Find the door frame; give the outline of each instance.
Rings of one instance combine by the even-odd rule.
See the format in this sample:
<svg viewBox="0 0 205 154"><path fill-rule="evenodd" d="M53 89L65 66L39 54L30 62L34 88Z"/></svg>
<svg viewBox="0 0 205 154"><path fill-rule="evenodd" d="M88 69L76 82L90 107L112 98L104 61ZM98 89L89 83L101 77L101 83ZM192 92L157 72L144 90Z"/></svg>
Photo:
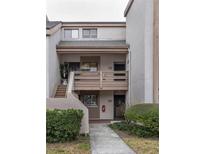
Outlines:
<svg viewBox="0 0 205 154"><path fill-rule="evenodd" d="M124 104L126 109L126 94L113 94L113 119L122 119L120 117L116 117L116 113L115 102L115 96L124 96Z"/></svg>

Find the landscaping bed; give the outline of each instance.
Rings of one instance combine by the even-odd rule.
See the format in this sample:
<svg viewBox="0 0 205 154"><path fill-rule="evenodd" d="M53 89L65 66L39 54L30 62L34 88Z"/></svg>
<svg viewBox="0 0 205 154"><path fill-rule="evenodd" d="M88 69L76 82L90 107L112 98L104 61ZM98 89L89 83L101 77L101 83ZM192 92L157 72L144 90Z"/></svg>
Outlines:
<svg viewBox="0 0 205 154"><path fill-rule="evenodd" d="M83 111L81 110L69 109L63 110L57 109L53 109L55 110L47 110L46 115L46 143L47 141L46 148L46 153L49 154L90 154L90 146L89 137L85 135L85 136L79 134L80 129L81 125L81 121L83 116Z"/></svg>
<svg viewBox="0 0 205 154"><path fill-rule="evenodd" d="M139 154L158 154L159 152L159 108L157 104L138 104L127 109L125 113L125 120L121 122L114 123L109 125L124 141L126 143L135 151Z"/></svg>
<svg viewBox="0 0 205 154"><path fill-rule="evenodd" d="M125 113L125 118L126 122L123 124L119 124L118 128L123 129L124 129L127 131L140 137L159 137L159 108L158 104L138 104L127 109Z"/></svg>
<svg viewBox="0 0 205 154"><path fill-rule="evenodd" d="M135 135L131 135L127 132L118 130L117 129L113 129L123 140L126 144L130 147L138 154L158 154L159 152L159 139L157 138L142 138Z"/></svg>

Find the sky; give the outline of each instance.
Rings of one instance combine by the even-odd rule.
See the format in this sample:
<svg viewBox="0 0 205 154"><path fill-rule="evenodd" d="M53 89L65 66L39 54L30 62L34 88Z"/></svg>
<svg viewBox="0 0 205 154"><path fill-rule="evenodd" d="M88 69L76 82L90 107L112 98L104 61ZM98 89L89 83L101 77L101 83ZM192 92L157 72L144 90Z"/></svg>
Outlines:
<svg viewBox="0 0 205 154"><path fill-rule="evenodd" d="M49 20L56 21L125 21L124 15L124 11L129 0L47 0L47 15L49 19Z"/></svg>

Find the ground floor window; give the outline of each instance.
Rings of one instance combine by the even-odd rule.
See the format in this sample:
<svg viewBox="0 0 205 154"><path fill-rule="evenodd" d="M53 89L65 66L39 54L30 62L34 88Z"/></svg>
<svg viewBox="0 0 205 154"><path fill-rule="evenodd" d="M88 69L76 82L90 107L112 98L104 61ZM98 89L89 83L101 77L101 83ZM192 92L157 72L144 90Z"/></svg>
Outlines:
<svg viewBox="0 0 205 154"><path fill-rule="evenodd" d="M94 106L93 107L97 106L97 95L83 95L82 97L83 103L87 106L92 106L90 107Z"/></svg>

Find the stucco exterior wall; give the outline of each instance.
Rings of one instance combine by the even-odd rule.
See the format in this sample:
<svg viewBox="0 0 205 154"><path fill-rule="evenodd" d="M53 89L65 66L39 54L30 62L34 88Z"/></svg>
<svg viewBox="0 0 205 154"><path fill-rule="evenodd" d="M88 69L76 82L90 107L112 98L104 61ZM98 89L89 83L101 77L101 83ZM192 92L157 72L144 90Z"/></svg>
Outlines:
<svg viewBox="0 0 205 154"><path fill-rule="evenodd" d="M100 119L113 119L114 117L114 104L113 95L113 91L100 91ZM105 112L102 112L102 106L105 105Z"/></svg>
<svg viewBox="0 0 205 154"><path fill-rule="evenodd" d="M47 76L47 83L46 88L47 86L47 90L46 94L47 98L52 97L54 89L55 89L56 85L60 83L60 76L59 65L59 61L58 56L56 52L56 46L59 42L61 39L61 30L58 30L58 31L51 35L46 37L47 49L47 57L46 61L47 67L46 65L47 72L46 70Z"/></svg>
<svg viewBox="0 0 205 154"><path fill-rule="evenodd" d="M69 62L80 62L80 57L83 56L100 56L100 67L102 71L113 71L113 63L116 62L126 62L126 55L124 54L62 54L58 57L60 57L60 63Z"/></svg>
<svg viewBox="0 0 205 154"><path fill-rule="evenodd" d="M126 28L98 28L98 39L102 39L113 40L125 40L126 38Z"/></svg>
<svg viewBox="0 0 205 154"><path fill-rule="evenodd" d="M152 103L153 101L153 80L152 51L152 25L153 27L152 21L153 23L152 17L153 13L152 12L152 0L135 0L132 5L126 18L126 42L130 45L129 52L129 70L130 76L129 80L130 80L129 84L130 88L129 98L130 104L145 103Z"/></svg>
<svg viewBox="0 0 205 154"><path fill-rule="evenodd" d="M77 39L73 39L65 38L64 33L64 28L62 28L62 32L61 37L63 41L74 40L97 40L95 39L102 40L125 40L126 38L126 28L124 27L97 27L97 38L91 38L93 39L87 38L83 38L82 33L83 28L69 28L72 29L78 29L79 31L79 38Z"/></svg>
<svg viewBox="0 0 205 154"><path fill-rule="evenodd" d="M153 103L153 0L146 0L145 9L145 99L145 103Z"/></svg>
<svg viewBox="0 0 205 154"><path fill-rule="evenodd" d="M107 71L112 71L114 70L113 66L114 62L125 62L126 64L126 55L124 54L113 54L105 55L105 54L101 56L101 69Z"/></svg>

